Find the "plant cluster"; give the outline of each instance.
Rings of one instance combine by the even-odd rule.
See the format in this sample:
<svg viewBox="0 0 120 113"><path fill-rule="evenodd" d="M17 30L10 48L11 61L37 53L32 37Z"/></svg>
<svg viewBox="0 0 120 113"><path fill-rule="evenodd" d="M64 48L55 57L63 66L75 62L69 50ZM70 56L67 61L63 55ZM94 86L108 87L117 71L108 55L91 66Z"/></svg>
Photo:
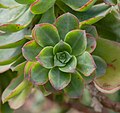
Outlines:
<svg viewBox="0 0 120 113"><path fill-rule="evenodd" d="M61 94L61 96L66 96L70 98L80 98L83 94L84 90L86 86L93 82L96 88L100 91L104 93L112 93L117 92L120 88L120 32L119 34L120 26L120 13L119 0L104 0L104 2L101 0L9 0L1 0L0 3L0 89L2 101L3 103L8 102L11 108L16 109L22 106L33 88L38 89L46 96L51 94L55 95L57 94ZM9 105L2 105L3 110L4 108Z"/></svg>

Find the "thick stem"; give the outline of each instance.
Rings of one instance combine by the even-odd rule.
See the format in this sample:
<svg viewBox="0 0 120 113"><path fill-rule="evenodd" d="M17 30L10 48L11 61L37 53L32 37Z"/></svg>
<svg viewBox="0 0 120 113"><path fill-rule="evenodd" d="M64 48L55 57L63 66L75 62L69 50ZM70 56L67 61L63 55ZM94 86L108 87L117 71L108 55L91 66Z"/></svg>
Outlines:
<svg viewBox="0 0 120 113"><path fill-rule="evenodd" d="M110 100L107 96L104 96L106 95L102 93L96 89L93 83L92 82L89 86L90 89L89 90L92 96L97 98L100 103L105 107L110 109L116 112L120 112L120 102L114 102Z"/></svg>
<svg viewBox="0 0 120 113"><path fill-rule="evenodd" d="M59 103L61 107L68 109L72 108L77 110L83 113L99 113L95 111L94 110L94 109L90 107L86 106L82 104L77 100L72 101ZM47 98L53 102L54 102L54 100L53 95L49 95Z"/></svg>

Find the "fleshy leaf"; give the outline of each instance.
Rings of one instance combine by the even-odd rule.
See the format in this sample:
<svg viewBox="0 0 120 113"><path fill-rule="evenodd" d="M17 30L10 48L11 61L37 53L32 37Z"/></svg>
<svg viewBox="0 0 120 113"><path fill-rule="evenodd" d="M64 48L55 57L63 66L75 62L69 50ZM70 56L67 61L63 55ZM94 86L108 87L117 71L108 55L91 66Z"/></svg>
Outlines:
<svg viewBox="0 0 120 113"><path fill-rule="evenodd" d="M63 41L64 39L66 34L70 31L74 29L78 29L79 27L79 21L73 14L67 13L65 14L64 14L57 18L56 23L55 21L55 26L56 26L59 32L60 37Z"/></svg>
<svg viewBox="0 0 120 113"><path fill-rule="evenodd" d="M39 54L42 49L42 47L41 47L33 40L32 40L28 42L23 46L22 51L23 55L25 58L26 59L29 61L36 61L36 58L35 57Z"/></svg>
<svg viewBox="0 0 120 113"><path fill-rule="evenodd" d="M22 92L11 99L9 100L9 104L12 109L17 109L21 107L23 105L30 94L32 89L32 85L30 84L24 89L22 90L24 91L20 91Z"/></svg>
<svg viewBox="0 0 120 113"><path fill-rule="evenodd" d="M34 62L32 62L28 61L25 66L24 69L24 75L25 79L31 80L30 79L30 70L32 66L33 64L34 66Z"/></svg>
<svg viewBox="0 0 120 113"><path fill-rule="evenodd" d="M75 15L77 15L75 16L79 19L80 23L80 27L84 25L89 25L93 24L97 22L103 18L109 13L110 13L111 9L111 6L108 5L103 3L98 4L91 7L88 11L82 12L78 12L74 11L66 5L59 0L59 3L57 0L58 3L57 4L60 8L62 10L65 12L69 12Z"/></svg>
<svg viewBox="0 0 120 113"><path fill-rule="evenodd" d="M16 2L14 1L16 0L9 0L11 1L7 0L0 0L0 4L1 4L7 8L12 8L16 6L21 5L19 4Z"/></svg>
<svg viewBox="0 0 120 113"><path fill-rule="evenodd" d="M15 60L15 62L10 66L10 68L12 71L16 71L19 70L20 67L22 71L23 70L26 62L25 58L23 56L20 56L18 59ZM21 67L21 66L23 66ZM22 67L23 67L23 68Z"/></svg>
<svg viewBox="0 0 120 113"><path fill-rule="evenodd" d="M0 49L0 65L4 65L9 64L11 63L19 57L21 53L21 46L19 47L12 48L4 49Z"/></svg>
<svg viewBox="0 0 120 113"><path fill-rule="evenodd" d="M30 8L32 13L35 14L40 14L44 13L50 8L53 6L56 0L38 0L36 1L32 4L31 4Z"/></svg>
<svg viewBox="0 0 120 113"><path fill-rule="evenodd" d="M77 60L75 56L73 56L69 62L63 67L58 68L63 72L70 73L74 73L77 65Z"/></svg>
<svg viewBox="0 0 120 113"><path fill-rule="evenodd" d="M95 78L96 77L96 73L94 72L89 76L84 76L81 72L81 75L86 85L92 82L93 82L93 81Z"/></svg>
<svg viewBox="0 0 120 113"><path fill-rule="evenodd" d="M45 84L44 85L44 86L46 90L46 91L54 93L57 92L55 88L54 90L54 88L49 81Z"/></svg>
<svg viewBox="0 0 120 113"><path fill-rule="evenodd" d="M64 89L65 93L71 98L78 98L82 95L84 87L84 82L82 76L77 72L73 73L71 75L71 81L69 85Z"/></svg>
<svg viewBox="0 0 120 113"><path fill-rule="evenodd" d="M39 54L36 58L38 60L42 66L49 69L53 67L54 65L54 60L53 51L53 47L52 46L48 46L44 48L43 48Z"/></svg>
<svg viewBox="0 0 120 113"><path fill-rule="evenodd" d="M87 34L87 45L86 52L87 50L90 54L91 53L95 50L96 46L96 40L91 34Z"/></svg>
<svg viewBox="0 0 120 113"><path fill-rule="evenodd" d="M26 30L22 30L20 31L19 31L15 33L9 33L0 35L0 48L12 48L10 47L14 48L13 47L21 45L25 43L26 39L24 39L24 36L26 32Z"/></svg>
<svg viewBox="0 0 120 113"><path fill-rule="evenodd" d="M53 49L53 53L56 54L56 53L66 51L70 53L72 52L72 49L70 45L65 42L61 40L60 42L55 45Z"/></svg>
<svg viewBox="0 0 120 113"><path fill-rule="evenodd" d="M71 58L72 57L68 52L64 51L62 52L60 52L56 54L57 61L58 59L61 63L66 64Z"/></svg>
<svg viewBox="0 0 120 113"><path fill-rule="evenodd" d="M40 91L42 92L44 96L47 96L51 94L51 92L47 91L44 86L40 85L42 86L39 86Z"/></svg>
<svg viewBox="0 0 120 113"><path fill-rule="evenodd" d="M78 0L62 0L62 1L74 10L77 11L81 11L79 12L84 11L85 11L89 9L97 0L82 0L84 1Z"/></svg>
<svg viewBox="0 0 120 113"><path fill-rule="evenodd" d="M76 56L81 54L85 51L87 44L86 36L85 31L79 30L73 30L69 32L65 37L65 42L67 42L72 48L72 54Z"/></svg>
<svg viewBox="0 0 120 113"><path fill-rule="evenodd" d="M95 5L91 8L91 9L85 12L80 13L76 14L77 18L78 16L81 21L80 24L80 28L82 25L87 25L85 24L89 25L93 24L97 22L103 18L111 11L111 7L103 3Z"/></svg>
<svg viewBox="0 0 120 113"><path fill-rule="evenodd" d="M83 54L77 57L77 62L78 60L77 64L78 62L77 67L78 71L82 73L86 76L89 76L95 71L96 67L95 63L92 57L88 52L84 52Z"/></svg>
<svg viewBox="0 0 120 113"><path fill-rule="evenodd" d="M34 64L31 69L30 74L30 79L33 83L33 84L37 85L41 85L45 84L48 80L48 74L49 70L41 66L39 62L38 62Z"/></svg>
<svg viewBox="0 0 120 113"><path fill-rule="evenodd" d="M5 20L7 21L3 20L6 18L6 15L4 15L4 14L7 14L8 17L8 15L8 11L4 12L4 11L2 12L4 13L2 14L0 12L0 16L1 14L2 16L3 14L2 19L0 17L0 24L1 22L0 26L0 30L7 32L7 33L11 32L15 32L21 30L29 25L32 20L34 16L35 15L31 14L30 9L27 9L27 10L23 8L23 9L27 11L23 11L23 13L17 17L16 16L16 20L13 16L12 19L14 20ZM16 9L13 10L16 11ZM18 12L17 12L18 14L20 13Z"/></svg>
<svg viewBox="0 0 120 113"><path fill-rule="evenodd" d="M66 65L66 64L61 62L58 60L56 54L54 57L54 66L57 66L62 67Z"/></svg>
<svg viewBox="0 0 120 113"><path fill-rule="evenodd" d="M105 74L106 73L107 65L106 63L101 57L93 55L95 56L93 56L96 66L96 77L99 77Z"/></svg>
<svg viewBox="0 0 120 113"><path fill-rule="evenodd" d="M57 43L58 43L60 39L58 33L57 29L56 28L56 27L51 24L45 23L41 24L39 24L35 26L32 32L33 37L36 41L41 47L49 46L53 46Z"/></svg>
<svg viewBox="0 0 120 113"><path fill-rule="evenodd" d="M41 18L39 22L40 23L49 23L53 24L56 18L54 12L54 7L51 8L46 12L44 14L43 13Z"/></svg>
<svg viewBox="0 0 120 113"><path fill-rule="evenodd" d="M10 69L10 66L13 64L10 64L6 65L0 66L0 74L5 72L6 71Z"/></svg>
<svg viewBox="0 0 120 113"><path fill-rule="evenodd" d="M4 103L10 99L18 94L29 84L28 81L24 80L23 81L23 76L21 75L17 77L18 78L13 79L9 85L4 91L2 95L2 102Z"/></svg>
<svg viewBox="0 0 120 113"><path fill-rule="evenodd" d="M24 73L24 68L26 64L26 61L25 61L19 64L14 67L11 66L10 69L13 71L19 71L20 69L21 73ZM13 66L14 66L14 65L13 64Z"/></svg>
<svg viewBox="0 0 120 113"><path fill-rule="evenodd" d="M30 4L34 2L35 1L37 0L14 0L17 2L21 4Z"/></svg>
<svg viewBox="0 0 120 113"><path fill-rule="evenodd" d="M120 31L119 33L120 29L120 23L119 25L120 21L120 15L118 10L117 12L118 8L116 6L112 7L112 8L111 12L107 15L105 15L107 16L95 24L97 30L100 37L111 40L120 42Z"/></svg>
<svg viewBox="0 0 120 113"><path fill-rule="evenodd" d="M96 86L101 92L106 93L113 93L119 90L120 88L120 67L119 69L120 65L120 44L116 42L105 39L100 38L98 39L97 40L97 46L95 51L94 54L99 56L105 60L107 64L107 68L106 73L102 76L96 79L95 80L94 82Z"/></svg>
<svg viewBox="0 0 120 113"><path fill-rule="evenodd" d="M50 82L55 89L58 90L62 90L63 89L70 83L71 79L71 75L69 73L65 73L61 71L56 67L52 68L49 72L49 78Z"/></svg>
<svg viewBox="0 0 120 113"><path fill-rule="evenodd" d="M94 38L98 38L98 35L96 27L91 25L85 25L80 28L86 31L86 33L87 33L91 34Z"/></svg>
<svg viewBox="0 0 120 113"><path fill-rule="evenodd" d="M1 16L0 17L0 22L1 24L10 23L10 22L15 20L19 18L23 13L24 15L24 13L27 8L26 6L20 5L18 3L16 8L15 6L11 8L5 8L7 9L0 8L0 15L3 15ZM9 3L10 5L10 2Z"/></svg>

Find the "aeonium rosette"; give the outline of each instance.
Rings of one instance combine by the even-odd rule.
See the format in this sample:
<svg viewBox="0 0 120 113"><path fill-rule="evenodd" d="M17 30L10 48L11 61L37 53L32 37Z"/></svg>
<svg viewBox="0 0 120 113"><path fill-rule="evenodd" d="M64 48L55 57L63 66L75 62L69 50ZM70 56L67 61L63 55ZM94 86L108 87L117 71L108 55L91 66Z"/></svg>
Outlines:
<svg viewBox="0 0 120 113"><path fill-rule="evenodd" d="M94 38L89 36L87 37L85 30L80 30L79 27L79 22L77 18L73 15L69 13L66 13L61 16L55 21L54 25L47 23L38 24L33 28L32 33L33 40L30 41L25 44L22 49L23 55L26 59L28 61L25 67L25 77L30 80L33 84L43 86L47 89L48 84L52 86L55 90L60 91L58 90L63 90L71 97L75 98L80 96L82 92L84 87L84 83L83 79L81 75L88 76L89 76L95 71L96 67L96 66L92 57L90 53L95 49L96 43Z"/></svg>

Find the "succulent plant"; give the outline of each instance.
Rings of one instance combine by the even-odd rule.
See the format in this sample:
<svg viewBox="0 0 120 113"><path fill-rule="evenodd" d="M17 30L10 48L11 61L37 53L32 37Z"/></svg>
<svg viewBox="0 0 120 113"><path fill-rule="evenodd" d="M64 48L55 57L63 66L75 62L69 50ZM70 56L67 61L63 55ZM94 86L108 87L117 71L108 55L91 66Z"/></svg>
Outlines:
<svg viewBox="0 0 120 113"><path fill-rule="evenodd" d="M82 94L81 93L82 88L84 85L82 77L80 73L81 73L85 76L90 76L96 68L94 61L91 55L87 50L87 37L85 31L79 29L79 22L77 18L73 15L69 13L67 13L62 15L55 21L54 25L46 23L39 24L34 27L32 31L32 35L33 39L25 44L22 49L23 56L25 57L28 62L26 65L25 70L26 72L26 69L29 65L29 75L27 78L35 84L38 85L44 85L49 80L51 84L56 90L60 90L65 89L66 92L72 97L78 97ZM70 87L71 83L76 83L76 86L79 91L73 95L72 93L76 91L76 89ZM96 48L92 45L92 51ZM30 62L33 64L28 64Z"/></svg>
<svg viewBox="0 0 120 113"><path fill-rule="evenodd" d="M26 99L31 92L32 88L36 88L41 90L45 96L47 96L52 93L54 94L61 93L71 98L79 98L83 94L84 90L89 83L93 82L96 88L100 91L104 93L114 93L120 89L120 53L119 55L120 47L120 32L119 34L120 26L120 5L119 7L120 1L118 0L62 0L0 0L0 88L0 92L2 92L2 102L4 103L8 101L11 108L16 109L23 105ZM5 77L2 76L6 76L7 80L4 86ZM4 106L8 106L7 102Z"/></svg>

